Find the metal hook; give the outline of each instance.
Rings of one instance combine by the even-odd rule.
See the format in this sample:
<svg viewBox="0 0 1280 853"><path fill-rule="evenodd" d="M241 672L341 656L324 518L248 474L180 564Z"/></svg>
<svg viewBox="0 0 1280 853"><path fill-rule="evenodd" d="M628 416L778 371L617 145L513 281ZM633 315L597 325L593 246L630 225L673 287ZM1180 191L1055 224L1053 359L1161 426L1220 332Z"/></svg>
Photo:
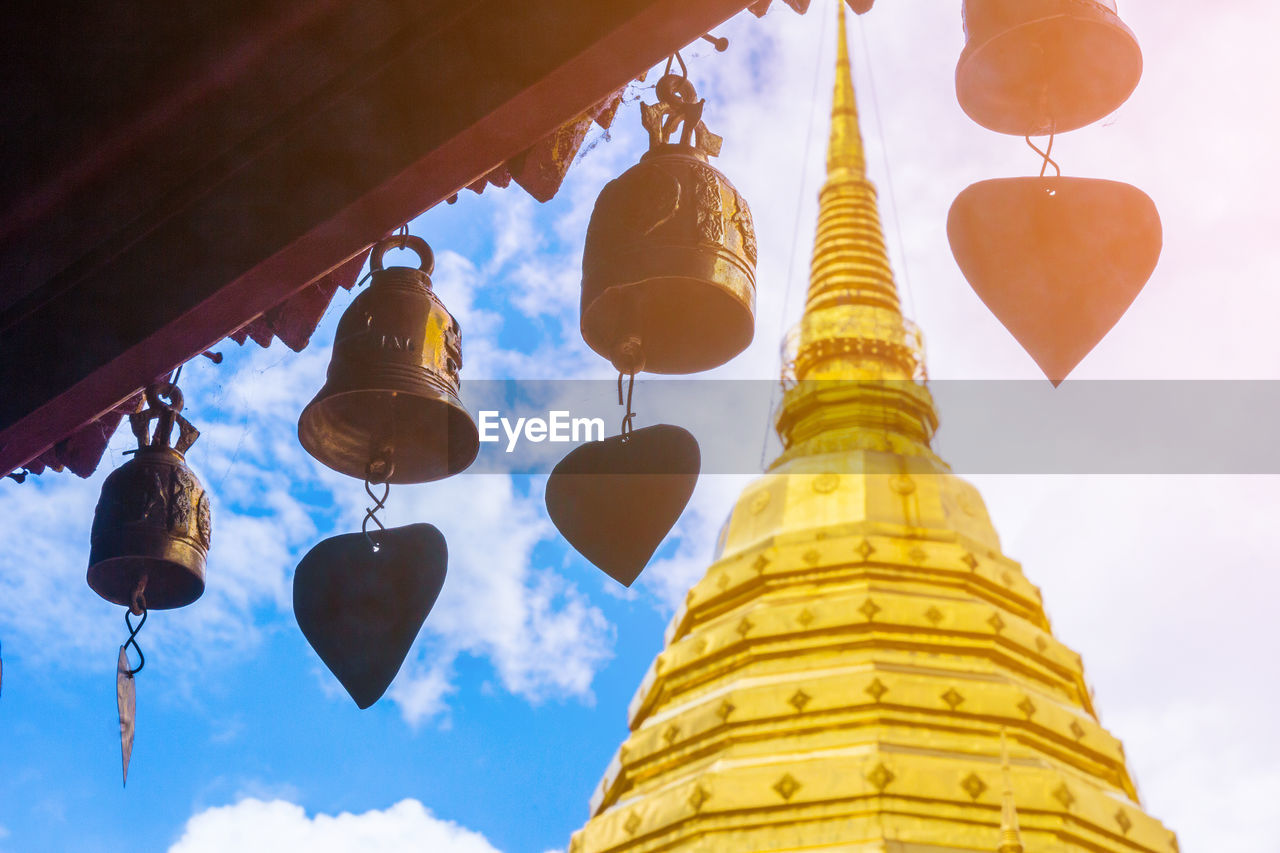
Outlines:
<svg viewBox="0 0 1280 853"><path fill-rule="evenodd" d="M688 68L679 50L668 57L664 72L664 76L669 75L672 69L673 61L678 62L681 72L680 76L686 79L688 78Z"/></svg>
<svg viewBox="0 0 1280 853"><path fill-rule="evenodd" d="M145 624L148 614L144 592L147 581L147 575L143 574L134 591L129 608L125 612L125 622L130 634L124 645L125 649L132 646L139 659L138 666L127 671L126 675L131 679L145 667L145 657L135 638ZM141 619L135 627L131 619L131 615L140 615Z"/></svg>
<svg viewBox="0 0 1280 853"><path fill-rule="evenodd" d="M1046 149L1042 150L1032 142L1030 136L1024 136L1025 140L1031 149L1042 156L1044 160L1040 173L1040 177L1044 177L1048 166L1052 164L1055 169L1055 177L1061 177L1061 170L1058 164L1052 159L1051 154L1055 138L1055 133L1051 132L1049 136L1049 141Z"/></svg>
<svg viewBox="0 0 1280 853"><path fill-rule="evenodd" d="M632 431L634 418L636 414L632 409L632 401L635 378L635 373L625 374L620 372L618 376L618 405L624 405L622 385L624 376L628 376L628 381L625 402L626 411L621 423L621 435L624 442L628 439Z"/></svg>
<svg viewBox="0 0 1280 853"><path fill-rule="evenodd" d="M389 480L394 474L394 461L382 457L371 462L367 467L364 485L366 493L375 505L371 507L366 507L365 514L362 524L362 531L373 552L377 552L379 547L369 534L368 527L371 520L381 530L386 530L385 526L376 515L378 511L384 509L389 496L390 486ZM371 479L376 472L381 473L380 479L376 481L383 486L381 498L375 494L372 487L375 481Z"/></svg>

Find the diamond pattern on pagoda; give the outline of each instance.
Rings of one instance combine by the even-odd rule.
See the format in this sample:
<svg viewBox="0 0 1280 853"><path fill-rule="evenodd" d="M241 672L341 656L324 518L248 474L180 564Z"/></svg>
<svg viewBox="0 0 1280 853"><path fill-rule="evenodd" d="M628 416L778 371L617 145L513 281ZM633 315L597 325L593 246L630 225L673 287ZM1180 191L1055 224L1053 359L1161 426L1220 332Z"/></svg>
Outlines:
<svg viewBox="0 0 1280 853"><path fill-rule="evenodd" d="M665 742L670 746L678 739L680 732L679 726L675 724L672 724L664 731L662 736Z"/></svg>
<svg viewBox="0 0 1280 853"><path fill-rule="evenodd" d="M1034 642L1038 651L1043 654L1048 649L1048 642L1043 635L1037 635Z"/></svg>
<svg viewBox="0 0 1280 853"><path fill-rule="evenodd" d="M747 617L743 617L736 627L736 632L744 638L756 626Z"/></svg>
<svg viewBox="0 0 1280 853"><path fill-rule="evenodd" d="M867 775L867 779L878 791L883 792L896 778L894 774L881 762Z"/></svg>
<svg viewBox="0 0 1280 853"><path fill-rule="evenodd" d="M803 628L807 628L814 620L815 618L813 614L808 608L805 608L797 615L796 620Z"/></svg>
<svg viewBox="0 0 1280 853"><path fill-rule="evenodd" d="M770 559L763 554L759 554L752 565L753 570L758 574L762 574L771 562Z"/></svg>
<svg viewBox="0 0 1280 853"><path fill-rule="evenodd" d="M928 558L928 553L918 545L915 545L908 553L908 558L917 564L921 564Z"/></svg>
<svg viewBox="0 0 1280 853"><path fill-rule="evenodd" d="M730 585L730 580L727 573L721 571L716 580L716 586L721 590L725 589Z"/></svg>
<svg viewBox="0 0 1280 853"><path fill-rule="evenodd" d="M942 620L944 618L942 612L935 606L931 606L925 613L925 617L932 625L937 626Z"/></svg>
<svg viewBox="0 0 1280 853"><path fill-rule="evenodd" d="M876 677L864 691L872 697L875 702L880 702L883 697L890 690Z"/></svg>
<svg viewBox="0 0 1280 853"><path fill-rule="evenodd" d="M970 773L961 783L962 787L973 800L978 800L988 787L976 773Z"/></svg>
<svg viewBox="0 0 1280 853"><path fill-rule="evenodd" d="M1058 786L1052 793L1052 796L1061 803L1064 809L1070 810L1077 799L1064 782Z"/></svg>
<svg viewBox="0 0 1280 853"><path fill-rule="evenodd" d="M727 700L724 700L717 709L717 714L720 718L722 722L727 722L728 717L736 710L736 706L735 706Z"/></svg>
<svg viewBox="0 0 1280 853"><path fill-rule="evenodd" d="M876 614L880 613L882 608L877 605L868 597L861 606L859 610L865 617L869 621L873 620Z"/></svg>
<svg viewBox="0 0 1280 853"><path fill-rule="evenodd" d="M1034 716L1037 710L1036 707L1029 697L1025 697L1018 703L1017 707L1027 718L1029 720Z"/></svg>
<svg viewBox="0 0 1280 853"><path fill-rule="evenodd" d="M941 697L946 704L954 711L960 704L964 702L964 698L954 687L948 689Z"/></svg>
<svg viewBox="0 0 1280 853"><path fill-rule="evenodd" d="M784 774L772 787L784 801L789 801L802 786L796 779L789 774Z"/></svg>
<svg viewBox="0 0 1280 853"><path fill-rule="evenodd" d="M876 551L875 547L871 545L869 541L864 538L854 550L858 554L865 563Z"/></svg>
<svg viewBox="0 0 1280 853"><path fill-rule="evenodd" d="M632 811L623 824L623 827L628 834L634 835L642 823L642 819L637 812Z"/></svg>
<svg viewBox="0 0 1280 853"><path fill-rule="evenodd" d="M960 560L964 563L972 570L976 570L979 563L978 559L971 552L966 552Z"/></svg>
<svg viewBox="0 0 1280 853"><path fill-rule="evenodd" d="M1123 833L1127 835L1132 827L1132 822L1126 812L1121 807L1114 816L1117 823L1120 827Z"/></svg>
<svg viewBox="0 0 1280 853"><path fill-rule="evenodd" d="M1086 731L1080 724L1078 720L1073 720L1069 728L1071 732L1077 740L1081 740L1085 736Z"/></svg>
<svg viewBox="0 0 1280 853"><path fill-rule="evenodd" d="M700 784L695 786L693 793L689 797L688 802L692 809L696 812L700 811L701 807L710 799L711 793Z"/></svg>
<svg viewBox="0 0 1280 853"><path fill-rule="evenodd" d="M757 515L764 511L768 506L771 499L770 492L766 490L760 490L753 495L749 502L750 510L752 514Z"/></svg>
<svg viewBox="0 0 1280 853"><path fill-rule="evenodd" d="M802 558L804 562L811 566L817 565L821 559L821 553L815 549L810 549L803 554Z"/></svg>
<svg viewBox="0 0 1280 853"><path fill-rule="evenodd" d="M804 708L813 698L802 689L798 689L787 702L794 707L797 712L803 712Z"/></svg>
<svg viewBox="0 0 1280 853"><path fill-rule="evenodd" d="M1000 616L999 613L993 613L986 623L991 626L994 632L998 634L1002 632L1006 625L1004 621Z"/></svg>

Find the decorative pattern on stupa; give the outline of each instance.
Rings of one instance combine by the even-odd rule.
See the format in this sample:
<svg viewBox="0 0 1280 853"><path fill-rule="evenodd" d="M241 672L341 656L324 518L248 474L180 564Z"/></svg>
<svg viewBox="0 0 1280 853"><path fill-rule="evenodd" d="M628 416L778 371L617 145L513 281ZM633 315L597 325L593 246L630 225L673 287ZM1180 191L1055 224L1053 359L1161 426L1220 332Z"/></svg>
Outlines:
<svg viewBox="0 0 1280 853"><path fill-rule="evenodd" d="M758 851L1029 851L1178 851L1175 835L1141 809L1120 742L1098 723L1078 655L1054 638L1037 589L1002 551L979 492L955 476L929 447L937 421L925 380L919 337L903 318L884 243L874 189L866 176L842 13L832 125L806 311L792 338L777 426L785 449L768 474L744 491L723 531L716 560L689 593L629 710L630 732L598 787L587 825L573 836L568 853L667 851L754 853Z"/></svg>

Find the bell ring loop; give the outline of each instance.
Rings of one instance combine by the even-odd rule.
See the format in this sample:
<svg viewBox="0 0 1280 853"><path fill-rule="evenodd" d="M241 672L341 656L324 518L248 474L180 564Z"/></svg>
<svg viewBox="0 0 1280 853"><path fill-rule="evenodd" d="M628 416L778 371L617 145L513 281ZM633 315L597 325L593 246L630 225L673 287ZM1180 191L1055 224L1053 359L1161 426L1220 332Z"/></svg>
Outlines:
<svg viewBox="0 0 1280 853"><path fill-rule="evenodd" d="M146 401L150 407L157 410L166 409L174 413L182 412L184 404L184 398L179 388L171 382L160 382L149 386L143 391Z"/></svg>
<svg viewBox="0 0 1280 853"><path fill-rule="evenodd" d="M415 235L398 235L378 242L372 248L369 259L369 265L371 272L379 272L383 270L383 257L387 250L394 248L403 248L414 252L420 259L419 269L428 275L433 274L435 261L433 251L424 239Z"/></svg>
<svg viewBox="0 0 1280 853"><path fill-rule="evenodd" d="M679 75L668 73L658 80L655 88L655 92L659 100L671 104L691 104L696 101L697 95L695 87L688 78Z"/></svg>

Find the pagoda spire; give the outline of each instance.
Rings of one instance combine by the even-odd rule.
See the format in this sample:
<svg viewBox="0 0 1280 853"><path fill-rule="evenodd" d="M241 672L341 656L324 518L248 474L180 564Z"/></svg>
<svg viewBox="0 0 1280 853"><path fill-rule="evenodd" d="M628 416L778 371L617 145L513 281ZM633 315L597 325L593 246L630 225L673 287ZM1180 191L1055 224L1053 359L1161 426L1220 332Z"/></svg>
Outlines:
<svg viewBox="0 0 1280 853"><path fill-rule="evenodd" d="M837 64L831 126L828 146L827 163L828 176L844 169L865 181L865 158L859 123L855 92L853 86L845 13L842 7L837 6L838 22Z"/></svg>
<svg viewBox="0 0 1280 853"><path fill-rule="evenodd" d="M838 3L838 44L826 176L821 192L810 280L803 319L788 337L784 381L792 385L779 412L777 425L785 450L779 462L833 447L879 449L914 455L929 455L928 445L938 421L923 381L925 374L922 342L917 329L904 318L888 256L874 185L869 181L853 83L844 3Z"/></svg>

